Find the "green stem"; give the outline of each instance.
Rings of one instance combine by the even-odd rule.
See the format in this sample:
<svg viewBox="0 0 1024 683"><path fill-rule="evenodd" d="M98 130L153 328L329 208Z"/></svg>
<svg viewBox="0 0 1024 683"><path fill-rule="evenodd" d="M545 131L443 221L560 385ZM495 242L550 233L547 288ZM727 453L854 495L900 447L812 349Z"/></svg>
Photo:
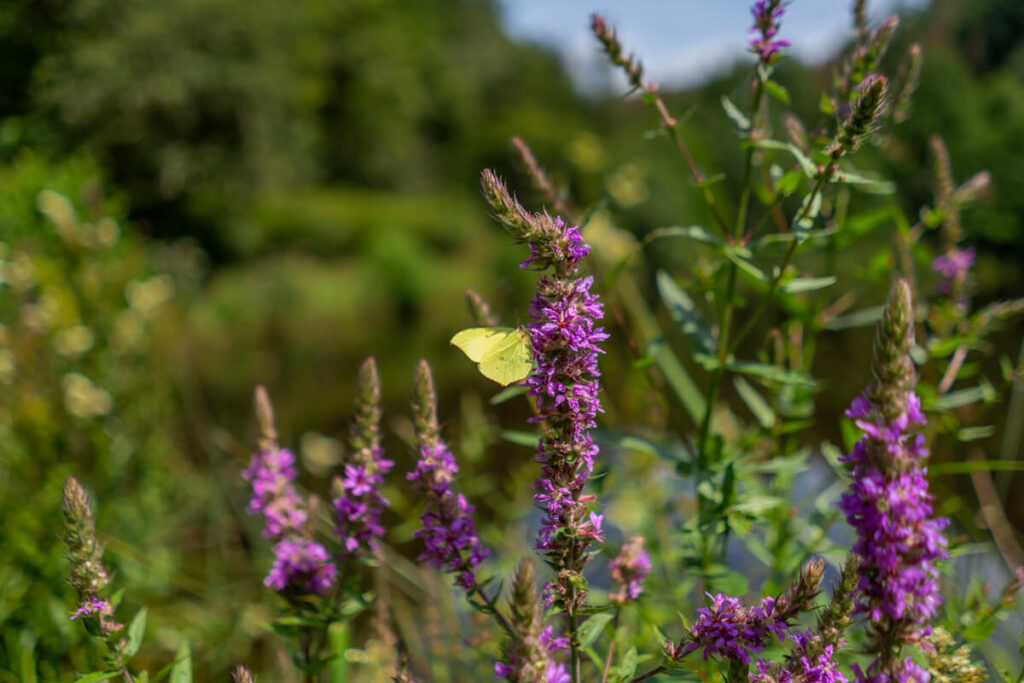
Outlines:
<svg viewBox="0 0 1024 683"><path fill-rule="evenodd" d="M746 151L741 187L742 190L734 235L742 235L745 227L751 191L750 177L752 172L752 163L754 152L753 143ZM752 124L749 139L751 143L758 134L758 122L764 88L760 77L756 77L756 85L752 109Z"/></svg>
<svg viewBox="0 0 1024 683"><path fill-rule="evenodd" d="M644 91L655 99L653 103L658 111L664 126L683 157L697 186L701 189L705 201L714 219L724 235L730 236L728 224L718 208L713 195L703 175L692 156L679 130L679 122L668 111L666 106L656 90L648 87Z"/></svg>
<svg viewBox="0 0 1024 683"><path fill-rule="evenodd" d="M638 683L649 679L664 671L666 667L664 665L660 665L640 675L629 680L627 683Z"/></svg>
<svg viewBox="0 0 1024 683"><path fill-rule="evenodd" d="M514 636L513 631L509 623L497 608L495 604L498 597L496 594L494 598L489 598L481 587L477 585L469 594L477 594L487 607L489 612L495 619L502 628L509 636Z"/></svg>
<svg viewBox="0 0 1024 683"><path fill-rule="evenodd" d="M772 279L767 293L762 299L752 315L748 317L747 321L733 340L728 350L729 353L733 352L753 328L765 311L772 300L780 282L792 260L799 245L799 241L794 236L785 255L776 275ZM833 164L830 164L819 176L802 212L797 217L795 223L798 223L806 218L817 194L821 192L825 184L832 174Z"/></svg>
<svg viewBox="0 0 1024 683"><path fill-rule="evenodd" d="M695 477L695 489L698 506L698 519L702 519L704 512L704 501L700 489L708 469L708 445L711 433L714 407L719 395L729 348L729 338L734 309L734 298L737 270L736 263L730 261L726 294L722 319L722 326L719 340L717 357L718 363L712 374L704 416L701 423L698 447L698 459ZM708 569L711 562L707 535L701 534L702 563L703 569Z"/></svg>

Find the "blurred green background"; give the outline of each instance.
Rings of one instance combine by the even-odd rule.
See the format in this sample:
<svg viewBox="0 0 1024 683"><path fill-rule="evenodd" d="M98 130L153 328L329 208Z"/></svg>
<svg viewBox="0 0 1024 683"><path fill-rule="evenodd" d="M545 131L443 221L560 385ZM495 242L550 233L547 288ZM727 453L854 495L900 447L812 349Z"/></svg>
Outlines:
<svg viewBox="0 0 1024 683"><path fill-rule="evenodd" d="M382 369L389 450L402 472L409 467L407 403L414 362L427 356L438 375L449 436L468 465L467 492L479 502L487 543L520 552L525 545L531 454L498 439L502 429L525 429L525 405L487 406L494 389L446 340L471 323L462 294L470 286L490 301L507 325L524 320L535 275L517 268L524 255L489 217L477 185L481 168L496 168L532 208L541 207L509 156L509 136L521 135L578 207L603 206L611 246L664 225L710 224L706 209L642 103L619 92L580 91L553 50L506 36L499 6L482 0L162 0L5 0L0 12L0 681L68 680L96 658L67 617L72 600L60 541L59 483L73 473L98 497L98 523L127 606L149 605L153 615L144 659L162 667L185 637L193 643L198 681L226 680L228 666L247 660L259 671L278 671L277 642L264 626L269 614L260 584L269 553L244 509L246 492L238 473L254 440L252 387L264 383L275 403L284 441L304 456L304 484L324 494L346 432L357 363L374 353ZM890 55L898 60L914 40L923 43L925 62L911 118L898 126L897 143L866 151L857 164L896 180L899 205L911 217L932 200L927 138L944 134L958 180L988 168L995 188L963 221L979 257L974 298L980 303L1021 295L1024 285L1024 4L1015 0L937 0L906 13ZM708 170L739 176L742 162L718 98L737 89L749 65L739 63L703 85L667 94L694 152ZM817 399L818 430L831 436L844 405L865 382L868 332L824 338L816 372L827 388ZM689 426L683 412L648 399L643 374L624 364L605 367L609 426ZM890 237L880 233L836 263L843 280L858 283L861 305L879 303ZM408 520L420 509L394 484L395 561L411 583L395 610L418 613L425 577L398 558L415 553ZM836 64L805 66L792 59L779 68L797 113L812 122ZM682 273L695 268L691 250L675 244L649 252L638 294L650 295L655 267ZM996 343L1015 359L1022 330L1017 322ZM1008 515L1024 529L1024 498L1006 497ZM610 359L639 353L618 340ZM1003 494L1023 479L1002 476ZM625 505L615 515L643 517Z"/></svg>

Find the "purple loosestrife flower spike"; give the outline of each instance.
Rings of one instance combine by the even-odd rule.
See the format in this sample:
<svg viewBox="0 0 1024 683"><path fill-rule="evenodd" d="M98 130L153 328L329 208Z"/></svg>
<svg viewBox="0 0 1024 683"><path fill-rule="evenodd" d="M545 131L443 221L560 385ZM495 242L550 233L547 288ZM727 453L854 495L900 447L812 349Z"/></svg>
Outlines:
<svg viewBox="0 0 1024 683"><path fill-rule="evenodd" d="M680 643L667 649L671 658L678 659L687 653L701 649L705 660L712 656L718 656L745 666L750 663L750 654L760 652L766 647L769 636L774 635L781 641L790 635L790 625L798 615L811 610L825 566L821 560L816 560L805 567L784 595L777 598L765 597L758 606L744 607L737 598L724 595L708 596L712 601L711 606L697 609L698 620Z"/></svg>
<svg viewBox="0 0 1024 683"><path fill-rule="evenodd" d="M779 28L779 20L785 9L781 0L757 0L751 9L754 20L754 27L750 29L750 33L757 32L761 35L750 41L750 50L758 55L760 62L767 65L777 61L780 56L780 50L790 45L789 41L776 38Z"/></svg>
<svg viewBox="0 0 1024 683"><path fill-rule="evenodd" d="M601 516L591 511L592 497L582 495L598 450L589 432L596 424L596 416L601 410L599 398L598 344L609 337L597 323L603 316L603 306L592 292L593 278L582 276L583 260L590 248L583 240L578 228L544 213L530 214L516 204L511 210L491 204L497 215L508 213L525 216L526 227L505 225L517 238L528 245L531 255L521 266L551 271L541 278L530 309L532 321L527 325L536 368L527 379L528 393L534 399L538 415L532 419L545 427L536 458L542 463L541 476L535 484L535 500L545 512L536 546L558 572L558 586L550 585L548 596L571 612L583 604L586 590L581 573L589 557L587 549L594 540L601 541ZM487 197L509 197L508 192L492 173L485 171L483 182ZM498 188L486 189L497 182Z"/></svg>
<svg viewBox="0 0 1024 683"><path fill-rule="evenodd" d="M95 616L99 634L105 638L121 629L122 625L114 621L112 604L99 596L109 587L109 575L103 564L103 548L98 542L92 508L86 492L74 477L68 477L63 488L63 509L66 525L64 539L68 549L68 557L71 563L70 583L78 595L78 607L70 619Z"/></svg>
<svg viewBox="0 0 1024 683"><path fill-rule="evenodd" d="M928 454L921 435L913 435L914 426L925 424L918 397L913 391L916 376L908 353L914 340L913 313L910 288L905 280L898 280L892 288L876 338L875 381L862 396L856 398L847 412L864 434L845 461L852 477L850 489L840 501L840 508L859 537L852 552L860 557L855 613L865 615L870 625L868 648L876 658L865 674L858 673L858 679L877 681L901 680L902 675L916 681L917 669L897 660L904 643L918 643L931 632L930 624L943 600L938 591L936 562L948 557L943 530L949 520L934 517L924 461Z"/></svg>
<svg viewBox="0 0 1024 683"><path fill-rule="evenodd" d="M844 62L841 70L837 77L837 88L840 98L838 111L841 117L846 117L850 110L850 105L855 101L867 82L877 76L876 71L899 25L899 17L894 15L869 36L866 31L862 33L857 45L848 59Z"/></svg>
<svg viewBox="0 0 1024 683"><path fill-rule="evenodd" d="M337 571L324 547L312 539L313 530L308 522L312 519L308 509L312 505L303 500L292 482L297 476L294 454L278 446L272 405L266 392L262 387L258 387L255 394L256 413L261 432L258 452L253 455L249 467L241 473L243 478L251 483L252 493L248 509L249 513L262 515L264 522L263 537L275 541L274 549L275 561L264 581L265 585L279 592L294 591L310 593L325 593L333 584Z"/></svg>
<svg viewBox="0 0 1024 683"><path fill-rule="evenodd" d="M475 571L490 551L481 546L472 515L475 508L453 489L453 482L458 470L454 457L441 438L436 412L436 393L429 364L424 359L417 366L413 411L419 457L415 469L406 476L416 490L427 497L427 506L422 518L423 528L415 532L414 536L422 539L426 548L418 559L428 565L454 574L456 584L471 592L477 588Z"/></svg>
<svg viewBox="0 0 1024 683"><path fill-rule="evenodd" d="M612 577L620 586L619 590L610 596L611 601L617 604L624 604L639 597L643 591L642 583L652 569L650 559L644 548L644 538L640 536L632 536L623 546L619 555L609 562L609 569Z"/></svg>
<svg viewBox="0 0 1024 683"><path fill-rule="evenodd" d="M564 637L555 637L551 627L542 628L542 614L536 590L534 568L531 560L525 558L521 562L513 580L512 591L509 601L509 619L512 635L503 659L494 664L495 678L505 678L514 683L531 683L535 681L568 681L564 666L555 660L555 653L568 647L568 639Z"/></svg>
<svg viewBox="0 0 1024 683"><path fill-rule="evenodd" d="M337 517L337 532L342 544L341 552L344 557L361 556L374 549L385 532L380 520L383 509L389 505L379 490L393 466L393 461L385 459L381 441L381 396L379 376L375 359L369 356L360 367L357 385L356 415L351 434L352 452L344 465L344 477L335 477L333 484L333 502Z"/></svg>

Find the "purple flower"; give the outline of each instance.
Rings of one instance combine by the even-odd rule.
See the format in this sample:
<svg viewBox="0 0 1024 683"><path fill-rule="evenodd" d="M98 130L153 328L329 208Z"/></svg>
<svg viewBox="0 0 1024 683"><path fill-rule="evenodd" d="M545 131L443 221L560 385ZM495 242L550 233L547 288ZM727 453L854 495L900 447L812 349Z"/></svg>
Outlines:
<svg viewBox="0 0 1024 683"><path fill-rule="evenodd" d="M857 612L866 614L871 621L899 631L901 640L916 640L930 633L929 623L943 601L938 591L936 562L947 557L946 540L942 533L949 520L933 517L932 500L923 463L928 454L921 435L909 434L910 427L924 423L919 398L913 393L907 393L904 411L888 421L864 396L855 399L847 415L854 418L863 435L851 454L842 460L851 468L852 484L838 505L859 537L852 551L861 557Z"/></svg>
<svg viewBox="0 0 1024 683"><path fill-rule="evenodd" d="M472 516L474 509L461 494L457 494L452 488L452 482L458 470L454 457L443 443L421 446L419 459L413 472L406 475L415 490L425 494L428 499L427 508L421 518L424 527L415 532L414 536L423 540L425 547L418 560L436 568L456 574L456 583L469 591L476 588L475 570L488 554L488 550L481 546Z"/></svg>
<svg viewBox="0 0 1024 683"><path fill-rule="evenodd" d="M622 548L620 554L609 563L609 569L613 580L620 584L620 589L611 595L611 601L622 605L630 600L636 600L643 592L642 582L651 571L651 563L647 552L643 548L645 539L641 536L633 536Z"/></svg>
<svg viewBox="0 0 1024 683"><path fill-rule="evenodd" d="M685 645L684 654L702 648L705 661L713 654L745 663L750 664L750 652L757 653L765 649L767 636L773 633L783 641L788 633L787 621L775 610L775 601L771 598L765 598L760 606L745 609L737 598L719 594L713 597L708 595L712 600L712 606L697 609L698 621L690 629L690 642Z"/></svg>
<svg viewBox="0 0 1024 683"><path fill-rule="evenodd" d="M928 683L932 675L911 659L907 658L896 665L895 671L891 674L877 671L877 662L870 667L866 674L857 663L850 665L856 676L856 683Z"/></svg>
<svg viewBox="0 0 1024 683"><path fill-rule="evenodd" d="M546 683L570 683L570 678L563 664L557 663L554 658L556 652L569 648L569 639L564 636L554 637L552 626L546 626L537 636L527 636L528 641L522 649L526 651L532 651L539 661L528 668L531 674L527 674L529 680L534 680L538 671L544 671L542 680ZM517 656L509 656L507 661L499 661L494 664L495 678L506 678L517 674L518 666L531 663L521 659ZM528 678L522 678L525 672L519 672L520 680L525 682Z"/></svg>
<svg viewBox="0 0 1024 683"><path fill-rule="evenodd" d="M545 512L535 547L571 572L581 572L588 558L587 548L592 541L603 541L601 526L604 519L589 508L594 499L582 493L592 471L598 450L589 432L596 424L596 418L601 409L599 397L598 344L609 337L597 323L603 316L603 307L591 290L593 277L581 277L582 260L590 250L576 226L565 226L561 219L535 216L538 231L529 240L531 257L524 266L533 262L554 272L541 278L530 308L531 321L527 326L536 367L526 381L528 392L534 399L538 414L533 420L544 425L545 433L539 444L537 458L541 464L541 476L534 485L535 499ZM556 599L582 601L582 592L573 587L566 573L556 592L554 583L546 587L544 601L550 606Z"/></svg>
<svg viewBox="0 0 1024 683"><path fill-rule="evenodd" d="M565 279L543 277L531 307L533 321L527 325L537 368L527 380L530 395L535 398L539 415L534 420L545 424L550 431L541 442L538 458L542 463L542 477L535 485L537 501L545 504L545 515L537 548L557 551L562 541L555 538L555 532L562 529L565 543L586 534L584 526L591 516L579 509L579 496L591 472L598 449L587 431L596 426L596 417L600 410L597 359L600 350L597 344L608 337L594 322L604 316L602 306L590 291L593 278Z"/></svg>
<svg viewBox="0 0 1024 683"><path fill-rule="evenodd" d="M393 467L393 461L383 458L383 450L378 446L356 454L366 461L346 464L344 468L344 477L335 482L333 503L337 514L337 533L341 540L344 554L354 556L376 547L377 540L386 533L380 521L383 509L388 506L388 501L380 492L385 476Z"/></svg>
<svg viewBox="0 0 1024 683"><path fill-rule="evenodd" d="M779 20L784 11L781 0L757 0L751 9L755 24L750 33L759 32L760 36L750 41L750 50L758 55L761 62L769 64L776 60L781 48L790 46L790 41L776 38L779 28Z"/></svg>
<svg viewBox="0 0 1024 683"><path fill-rule="evenodd" d="M308 593L322 594L331 587L336 577L336 566L330 562L327 550L320 544L306 538L300 538L292 540L284 540L275 545L274 550L276 560L264 582L265 585L281 593L289 588L295 588Z"/></svg>
<svg viewBox="0 0 1024 683"><path fill-rule="evenodd" d="M307 514L302 505L302 500L292 484L297 475L294 465L295 461L294 455L286 449L267 449L253 455L249 467L241 473L243 478L251 483L253 494L248 507L249 514L261 514L264 518L263 537L268 538L277 538L301 529L307 519Z"/></svg>
<svg viewBox="0 0 1024 683"><path fill-rule="evenodd" d="M323 547L307 538L306 523L309 517L303 500L292 484L297 475L294 455L286 449L280 449L269 444L253 456L250 465L241 475L251 483L253 494L248 508L249 514L261 514L264 519L263 537L280 541L274 546L275 562L263 584L280 592L291 589L314 593L322 593L330 587L336 575L336 568Z"/></svg>
<svg viewBox="0 0 1024 683"><path fill-rule="evenodd" d="M70 618L71 621L81 617L95 614L112 615L114 610L109 602L96 596L91 596L84 601Z"/></svg>
<svg viewBox="0 0 1024 683"><path fill-rule="evenodd" d="M379 491L394 462L385 458L381 442L381 396L379 376L375 359L369 356L360 367L357 384L356 416L351 431L352 451L343 467L344 477L335 477L333 484L333 502L337 517L336 532L342 542L342 557L353 557L361 555L376 548L378 539L386 533L380 520L384 508L388 506L388 502Z"/></svg>
<svg viewBox="0 0 1024 683"><path fill-rule="evenodd" d="M552 661L549 663L545 673L544 683L571 683L570 675L563 664Z"/></svg>
<svg viewBox="0 0 1024 683"><path fill-rule="evenodd" d="M796 680L806 683L846 683L847 679L837 668L837 663L834 659L835 651L835 646L829 643L825 644L816 655L810 651L811 632L793 632L792 637L794 644L793 652L787 656L783 674L779 680L784 681Z"/></svg>
<svg viewBox="0 0 1024 683"><path fill-rule="evenodd" d="M975 250L969 247L965 249L953 247L944 254L935 258L932 263L932 269L941 275L943 279L939 286L940 293L946 294L950 292L955 281L966 278L968 272L975 262L976 256Z"/></svg>

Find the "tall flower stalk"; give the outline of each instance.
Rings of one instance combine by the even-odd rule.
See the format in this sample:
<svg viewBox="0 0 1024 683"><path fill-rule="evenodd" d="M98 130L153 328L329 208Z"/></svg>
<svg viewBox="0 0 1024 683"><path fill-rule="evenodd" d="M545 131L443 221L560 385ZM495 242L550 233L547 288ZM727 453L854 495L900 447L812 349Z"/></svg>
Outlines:
<svg viewBox="0 0 1024 683"><path fill-rule="evenodd" d="M564 666L555 659L555 654L568 646L568 638L554 636L552 626L542 627L543 616L536 589L534 568L530 559L524 558L521 562L512 582L512 589L509 601L509 624L511 628L510 640L503 658L494 665L495 678L504 678L513 683L569 683L570 677Z"/></svg>
<svg viewBox="0 0 1024 683"><path fill-rule="evenodd" d="M68 477L64 485L63 508L66 528L64 539L68 549L71 564L70 583L78 594L78 607L69 619L81 619L95 624L95 630L101 637L108 638L123 627L113 619L113 607L110 601L103 596L109 586L110 581L109 574L103 563L103 547L98 541L91 504L81 484L73 477Z"/></svg>
<svg viewBox="0 0 1024 683"><path fill-rule="evenodd" d="M479 588L475 571L490 552L481 545L472 515L474 508L452 485L459 470L454 457L442 439L437 414L437 397L430 365L421 359L416 371L413 407L416 440L419 456L414 470L406 476L417 492L424 494L427 500L427 507L421 518L423 527L413 535L423 541L425 548L418 559L428 565L453 574L456 583L470 593L477 592Z"/></svg>
<svg viewBox="0 0 1024 683"><path fill-rule="evenodd" d="M293 483L297 475L294 454L279 447L271 402L264 389L259 386L255 396L256 411L261 431L258 452L253 455L249 467L241 474L252 486L252 495L248 508L249 514L260 514L264 520L263 537L275 541L273 550L275 561L263 584L280 593L305 593L322 594L328 591L335 582L337 570L326 548L313 539L313 516L308 513L312 503L307 503L298 492Z"/></svg>
<svg viewBox="0 0 1024 683"><path fill-rule="evenodd" d="M369 356L360 367L357 385L356 414L351 433L352 452L344 466L344 476L335 478L333 484L333 502L337 516L337 533L341 541L341 553L344 558L361 556L375 549L385 530L381 524L381 515L388 502L379 491L385 477L392 468L394 462L385 458L381 440L381 396L379 376L375 359Z"/></svg>
<svg viewBox="0 0 1024 683"><path fill-rule="evenodd" d="M949 520L934 517L924 463L928 455L923 436L914 432L926 422L914 389L916 377L909 352L915 336L910 286L901 279L892 288L878 332L875 346L874 383L854 401L847 413L862 431L862 437L845 461L852 477L851 489L841 498L840 507L859 537L852 551L860 558L855 612L864 615L869 624L869 647L875 658L865 674L858 669L858 679L876 681L916 680L917 666L909 659L898 661L905 643L916 644L931 633L930 623L942 602L937 583L937 562L947 557L946 540L942 533Z"/></svg>
<svg viewBox="0 0 1024 683"><path fill-rule="evenodd" d="M590 432L601 409L599 397L598 344L608 336L597 323L603 316L603 307L591 290L594 278L583 275L583 258L590 252L578 229L544 213L531 213L522 208L492 171L484 171L482 178L484 193L499 222L518 240L528 246L531 255L520 267L545 271L530 307L531 321L528 326L536 369L527 379L528 394L534 399L537 415L532 419L544 428L536 456L541 465L541 475L535 484L535 500L545 512L535 547L556 572L557 580L546 585L546 601L562 608L568 615L574 677L578 672L576 632L579 610L585 602L588 587L582 571L590 557L589 547L594 540L602 541L602 516L593 511L594 497L583 494L598 451Z"/></svg>

